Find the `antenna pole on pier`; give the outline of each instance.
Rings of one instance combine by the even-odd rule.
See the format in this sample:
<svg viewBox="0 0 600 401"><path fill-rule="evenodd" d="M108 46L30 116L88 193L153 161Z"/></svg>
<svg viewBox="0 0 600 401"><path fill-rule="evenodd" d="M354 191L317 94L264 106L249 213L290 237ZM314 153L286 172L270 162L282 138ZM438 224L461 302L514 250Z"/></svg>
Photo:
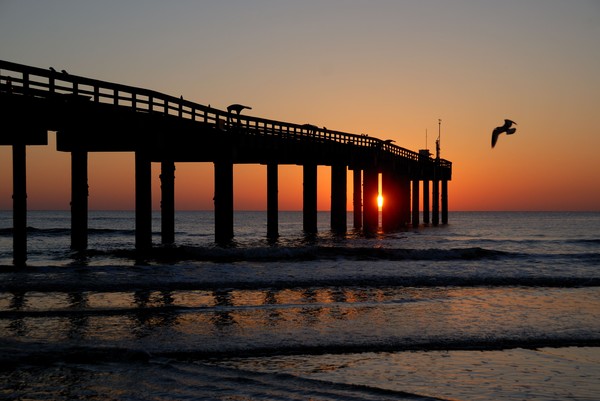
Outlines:
<svg viewBox="0 0 600 401"><path fill-rule="evenodd" d="M436 159L439 159L440 157L441 138L441 119L438 119L438 138L436 142Z"/></svg>

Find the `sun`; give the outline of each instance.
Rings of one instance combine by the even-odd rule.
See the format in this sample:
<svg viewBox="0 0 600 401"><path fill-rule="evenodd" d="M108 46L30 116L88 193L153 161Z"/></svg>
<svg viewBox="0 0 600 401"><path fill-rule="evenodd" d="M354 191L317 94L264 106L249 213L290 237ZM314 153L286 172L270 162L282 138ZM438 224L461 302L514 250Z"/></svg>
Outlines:
<svg viewBox="0 0 600 401"><path fill-rule="evenodd" d="M377 198L377 204L379 209L381 210L383 205L384 200L382 195L380 193Z"/></svg>

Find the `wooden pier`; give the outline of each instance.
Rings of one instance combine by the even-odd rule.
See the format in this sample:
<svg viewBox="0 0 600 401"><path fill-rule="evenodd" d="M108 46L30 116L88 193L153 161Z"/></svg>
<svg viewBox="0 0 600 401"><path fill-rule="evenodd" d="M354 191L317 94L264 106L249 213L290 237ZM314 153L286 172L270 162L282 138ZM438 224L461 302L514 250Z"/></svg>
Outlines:
<svg viewBox="0 0 600 401"><path fill-rule="evenodd" d="M71 152L71 216L72 248L79 251L87 249L88 199L88 153L93 152L135 152L135 247L141 252L151 249L151 163L161 163L161 243L175 244L174 207L175 162L214 162L215 242L227 243L234 237L233 216L233 165L238 164L262 164L267 166L267 237L278 237L278 165L303 165L303 230L308 233L317 232L317 166L331 166L331 229L336 232L346 232L347 170L353 170L353 227L368 233L379 230L378 196L380 173L385 202L382 212L382 229L392 231L408 225L419 226L420 185L423 184L423 223L429 224L430 201L433 226L442 223L448 222L448 182L451 178L452 164L447 160L431 157L428 151L414 152L374 137L336 131L305 124L296 124L231 113L146 89L116 84L0 60L0 106L1 114L0 145L13 146L13 244L15 265L24 265L27 258L27 236L26 147L48 144L48 131L57 131L57 151Z"/></svg>

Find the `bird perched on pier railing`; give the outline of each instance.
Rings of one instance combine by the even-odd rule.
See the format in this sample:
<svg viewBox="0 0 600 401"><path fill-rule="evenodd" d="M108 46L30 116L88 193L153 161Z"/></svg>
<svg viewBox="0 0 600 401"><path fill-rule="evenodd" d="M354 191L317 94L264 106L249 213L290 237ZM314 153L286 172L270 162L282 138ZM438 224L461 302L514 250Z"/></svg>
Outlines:
<svg viewBox="0 0 600 401"><path fill-rule="evenodd" d="M301 126L307 130L309 134L314 135L319 128L318 126L312 124L306 123Z"/></svg>
<svg viewBox="0 0 600 401"><path fill-rule="evenodd" d="M232 116L232 112L236 112L237 114L237 125L241 124L240 123L240 114L242 110L247 109L252 109L251 107L239 104L232 104L227 107L227 126L231 126L233 118L230 116Z"/></svg>
<svg viewBox="0 0 600 401"><path fill-rule="evenodd" d="M228 113L235 112L239 115L243 109L252 109L251 107L239 104L233 104L227 107L227 109Z"/></svg>
<svg viewBox="0 0 600 401"><path fill-rule="evenodd" d="M493 148L498 140L498 136L503 133L506 133L507 135L511 135L515 133L516 132L516 128L510 128L513 124L517 125L514 121L507 119L503 120L505 121L504 125L495 128L492 133L491 143L491 147Z"/></svg>

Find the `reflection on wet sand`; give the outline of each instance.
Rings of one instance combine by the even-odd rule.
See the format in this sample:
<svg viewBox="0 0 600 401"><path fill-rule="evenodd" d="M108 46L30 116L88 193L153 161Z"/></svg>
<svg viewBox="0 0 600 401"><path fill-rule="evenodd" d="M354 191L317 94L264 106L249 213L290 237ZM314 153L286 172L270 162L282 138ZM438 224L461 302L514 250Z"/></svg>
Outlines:
<svg viewBox="0 0 600 401"><path fill-rule="evenodd" d="M493 342L502 339L521 338L525 341L549 330L576 340L578 326L593 316L600 322L600 302L592 289L584 288L576 291L544 288L501 288L497 289L463 288L325 288L270 289L258 290L228 289L201 291L140 290L132 292L97 293L72 291L67 293L16 292L0 294L4 311L0 309L0 330L6 339L56 342L71 339L109 344L123 344L143 340L143 347L167 347L172 344L197 350L216 349L239 346L252 347L269 347L282 343L292 346L302 346L306 343L381 346L387 347L391 344L418 344L424 341L435 342L438 337L457 342ZM550 308L543 307L551 301L556 303Z"/></svg>
<svg viewBox="0 0 600 401"><path fill-rule="evenodd" d="M99 293L74 291L67 293L16 292L2 295L6 309L0 312L0 321L4 321L13 337L44 338L58 340L62 337L73 339L111 339L120 336L142 338L149 336L156 329L173 328L180 324L197 326L193 329L189 327L180 329L185 332L196 333L232 330L234 326L241 326L237 330L261 329L285 326L296 327L312 327L355 318L361 313L368 313L368 304L385 302L385 296L379 291L368 291L361 289L310 288L306 289L225 290L207 291L163 291L141 290L130 292Z"/></svg>

